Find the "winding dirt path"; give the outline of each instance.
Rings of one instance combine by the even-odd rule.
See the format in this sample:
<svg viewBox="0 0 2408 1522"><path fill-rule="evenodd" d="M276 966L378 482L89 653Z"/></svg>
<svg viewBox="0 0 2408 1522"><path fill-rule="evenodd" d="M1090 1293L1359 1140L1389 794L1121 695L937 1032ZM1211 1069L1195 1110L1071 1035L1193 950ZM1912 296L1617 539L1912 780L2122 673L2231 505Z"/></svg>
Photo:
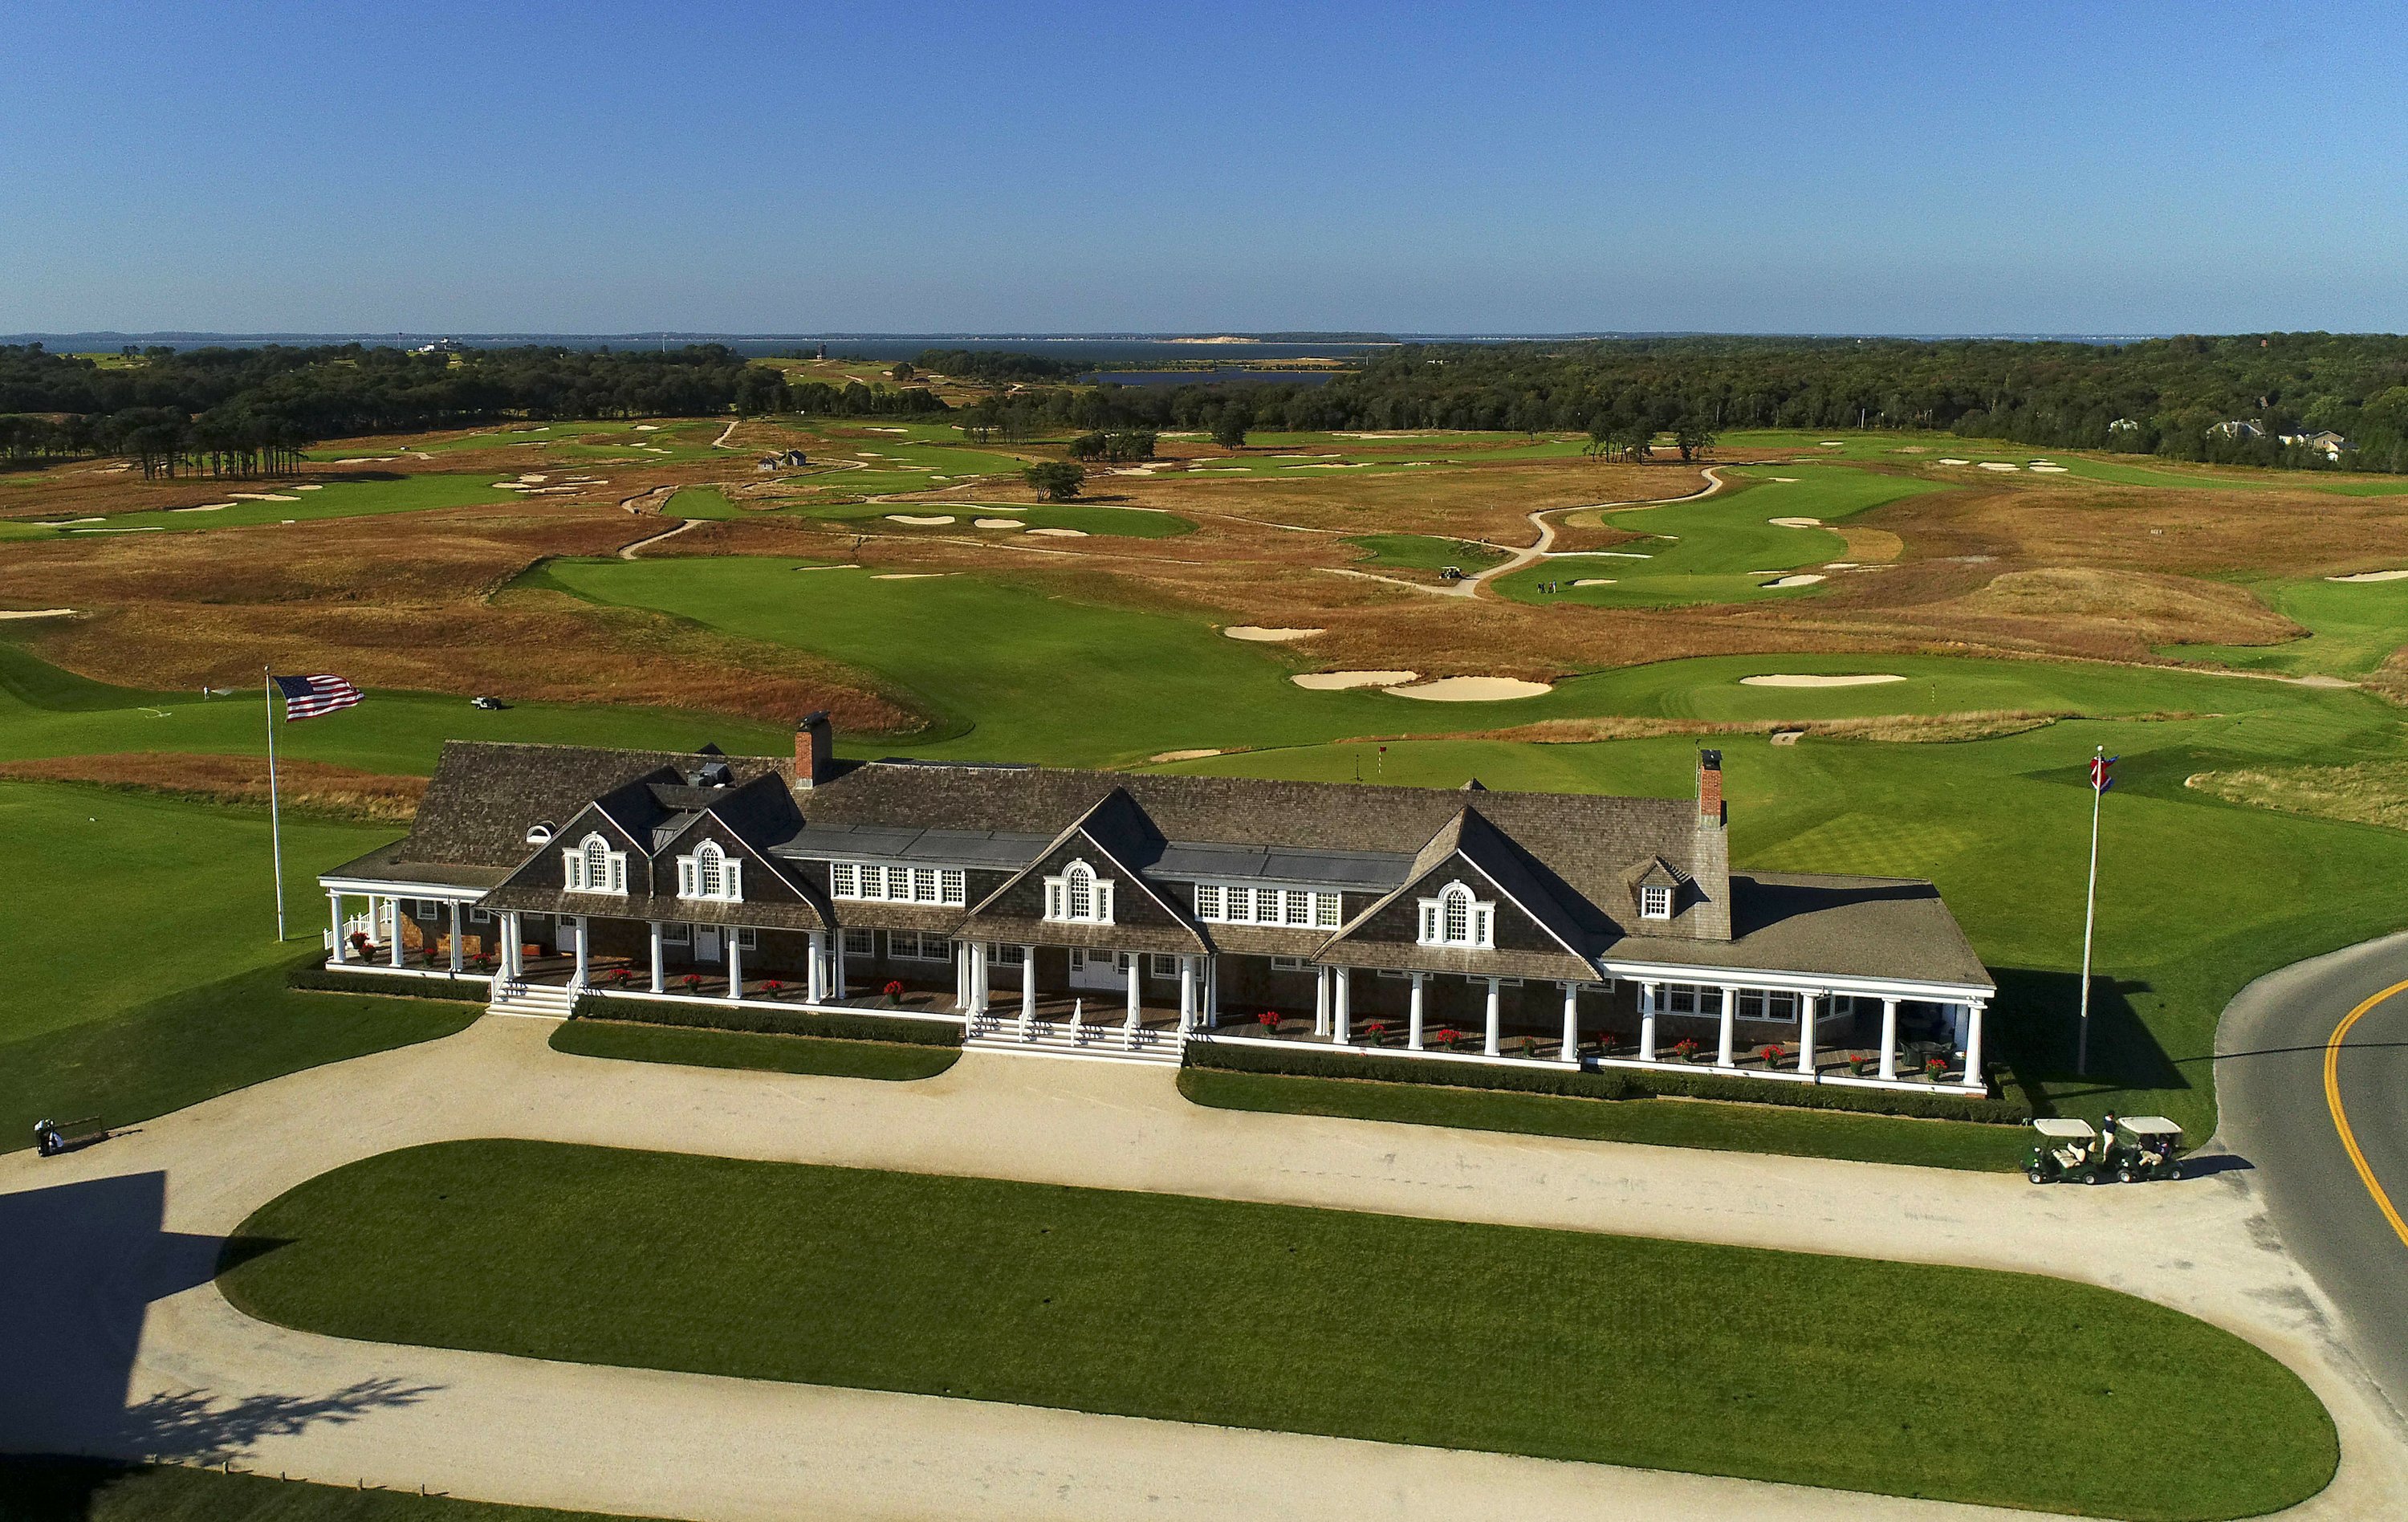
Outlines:
<svg viewBox="0 0 2408 1522"><path fill-rule="evenodd" d="M1698 491L1671 498L1580 504L1535 510L1526 515L1539 536L1534 545L1512 551L1510 559L1499 565L1467 576L1448 589L1449 595L1470 597L1478 596L1482 584L1548 558L1556 534L1551 519L1556 515L1578 511L1659 506L1701 499L1716 494L1727 484L1717 467L1708 466L1701 472L1708 484Z"/></svg>

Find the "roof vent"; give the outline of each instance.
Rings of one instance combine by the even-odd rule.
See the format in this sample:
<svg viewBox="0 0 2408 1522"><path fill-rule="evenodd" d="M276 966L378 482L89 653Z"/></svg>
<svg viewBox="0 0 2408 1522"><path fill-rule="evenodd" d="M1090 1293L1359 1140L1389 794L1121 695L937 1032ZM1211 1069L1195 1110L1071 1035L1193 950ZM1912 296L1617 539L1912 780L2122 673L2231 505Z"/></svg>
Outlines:
<svg viewBox="0 0 2408 1522"><path fill-rule="evenodd" d="M734 783L732 767L724 760L713 760L688 774L687 780L690 785L700 787L725 787Z"/></svg>
<svg viewBox="0 0 2408 1522"><path fill-rule="evenodd" d="M538 846L549 843L554 838L555 828L550 822L538 822L530 826L525 832L524 840L527 844Z"/></svg>

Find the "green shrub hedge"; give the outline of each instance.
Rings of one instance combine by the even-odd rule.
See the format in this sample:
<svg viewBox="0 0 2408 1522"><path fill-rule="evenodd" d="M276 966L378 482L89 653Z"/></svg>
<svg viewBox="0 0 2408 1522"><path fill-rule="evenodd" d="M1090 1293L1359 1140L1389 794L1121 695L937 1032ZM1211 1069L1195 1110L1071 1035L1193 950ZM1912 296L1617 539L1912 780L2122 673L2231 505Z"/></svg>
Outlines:
<svg viewBox="0 0 2408 1522"><path fill-rule="evenodd" d="M963 1041L961 1028L952 1024L882 1015L871 1012L835 1014L739 1006L660 1002L589 993L578 1002L578 1015L662 1026L936 1046L959 1046Z"/></svg>
<svg viewBox="0 0 2408 1522"><path fill-rule="evenodd" d="M365 972L333 970L314 957L295 963L285 978L290 987L303 990L429 998L481 1004L491 1001L491 986L481 979L441 977L398 977Z"/></svg>
<svg viewBox="0 0 2408 1522"><path fill-rule="evenodd" d="M1197 1040L1184 1048L1187 1065L1226 1070L1500 1090L1605 1099L1652 1096L1696 1098L1831 1111L2011 1125L2028 1123L2033 1111L2020 1100L1759 1081L1710 1073L1610 1069L1589 1071L1541 1061L1526 1067L1378 1057L1364 1052L1312 1046L1278 1049Z"/></svg>

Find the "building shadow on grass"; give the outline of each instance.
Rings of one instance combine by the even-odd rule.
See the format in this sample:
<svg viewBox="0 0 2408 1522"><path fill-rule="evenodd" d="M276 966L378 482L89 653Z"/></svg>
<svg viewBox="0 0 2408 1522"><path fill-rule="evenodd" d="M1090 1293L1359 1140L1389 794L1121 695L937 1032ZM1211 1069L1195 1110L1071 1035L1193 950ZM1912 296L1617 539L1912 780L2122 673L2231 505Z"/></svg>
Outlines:
<svg viewBox="0 0 2408 1522"><path fill-rule="evenodd" d="M131 1398L130 1384L150 1304L211 1280L222 1267L276 1249L275 1242L168 1231L164 1226L165 1174L148 1171L0 1194L0 1350L5 1350L5 1377L0 1377L0 1450L218 1464L243 1457L260 1441L417 1401L433 1389L378 1378L323 1393L278 1392L226 1396L201 1387Z"/></svg>
<svg viewBox="0 0 2408 1522"><path fill-rule="evenodd" d="M2192 1086L2183 1065L2165 1050L2132 1002L2155 990L2148 981L2095 975L2092 982L2086 1072L2075 1072L2082 979L2076 972L1998 967L1991 970L1999 986L1998 1007L2011 1015L2000 1023L2000 1055L2012 1073L2009 1081L2046 1114L2050 1104L2129 1090L2166 1090Z"/></svg>

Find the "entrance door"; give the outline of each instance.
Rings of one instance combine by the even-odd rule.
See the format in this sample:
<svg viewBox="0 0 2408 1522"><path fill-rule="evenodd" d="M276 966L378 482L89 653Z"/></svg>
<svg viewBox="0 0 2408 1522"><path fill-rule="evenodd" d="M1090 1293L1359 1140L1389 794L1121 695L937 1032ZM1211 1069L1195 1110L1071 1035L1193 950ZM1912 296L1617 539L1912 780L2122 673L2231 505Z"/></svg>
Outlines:
<svg viewBox="0 0 2408 1522"><path fill-rule="evenodd" d="M694 933L694 955L696 962L716 963L722 961L722 931L715 927L696 926Z"/></svg>
<svg viewBox="0 0 2408 1522"><path fill-rule="evenodd" d="M1117 992L1125 992L1131 959L1128 954L1072 950L1069 955L1069 984L1076 988Z"/></svg>
<svg viewBox="0 0 2408 1522"><path fill-rule="evenodd" d="M573 917L561 915L554 918L554 945L557 955L573 956L575 952L575 926Z"/></svg>

